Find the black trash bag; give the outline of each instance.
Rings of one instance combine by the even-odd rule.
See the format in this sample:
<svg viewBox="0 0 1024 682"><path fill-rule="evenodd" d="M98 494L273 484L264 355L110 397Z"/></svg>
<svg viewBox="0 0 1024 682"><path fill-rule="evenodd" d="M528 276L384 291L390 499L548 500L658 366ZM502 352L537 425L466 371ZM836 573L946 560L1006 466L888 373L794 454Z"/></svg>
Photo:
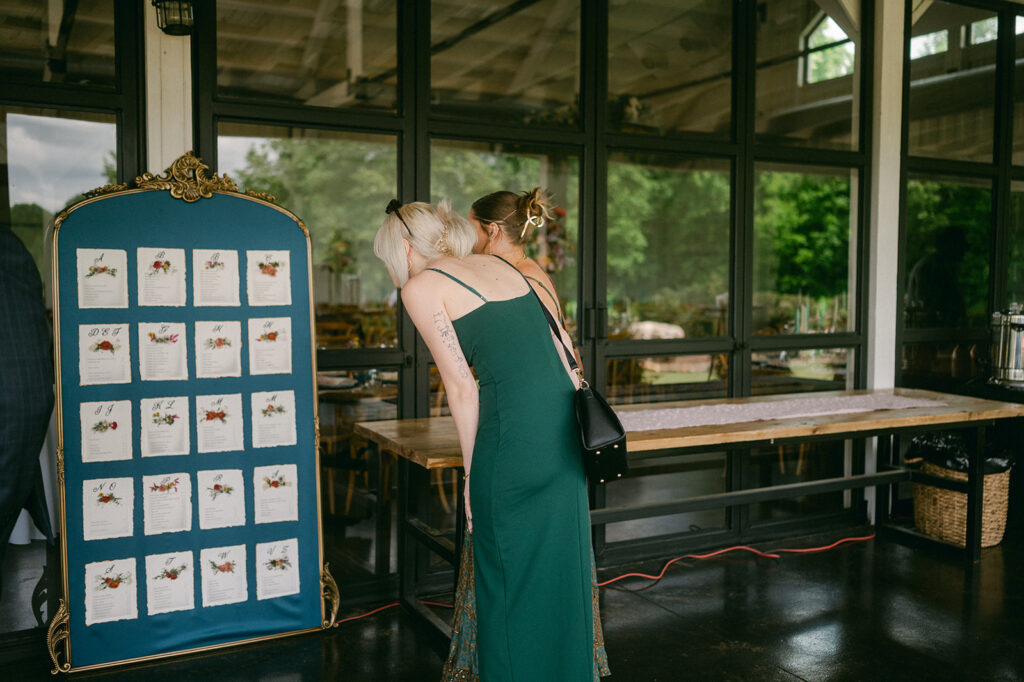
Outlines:
<svg viewBox="0 0 1024 682"><path fill-rule="evenodd" d="M921 459L933 465L964 473L968 473L969 463L969 451L968 446L962 434L955 432L931 432L913 436L905 456L906 460ZM986 449L986 456L983 463L983 475L1001 473L1012 467L1014 463L1013 455L1007 451L995 452L990 443Z"/></svg>

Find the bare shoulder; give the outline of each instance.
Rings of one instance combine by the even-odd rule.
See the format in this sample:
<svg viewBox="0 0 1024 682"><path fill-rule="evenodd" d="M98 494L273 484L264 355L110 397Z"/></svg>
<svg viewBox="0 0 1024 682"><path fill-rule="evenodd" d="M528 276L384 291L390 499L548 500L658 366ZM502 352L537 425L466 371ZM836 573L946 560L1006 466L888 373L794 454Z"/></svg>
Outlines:
<svg viewBox="0 0 1024 682"><path fill-rule="evenodd" d="M535 278L541 282L553 292L555 291L554 283L546 271L537 263L531 258L527 258L519 267L520 271L525 275Z"/></svg>

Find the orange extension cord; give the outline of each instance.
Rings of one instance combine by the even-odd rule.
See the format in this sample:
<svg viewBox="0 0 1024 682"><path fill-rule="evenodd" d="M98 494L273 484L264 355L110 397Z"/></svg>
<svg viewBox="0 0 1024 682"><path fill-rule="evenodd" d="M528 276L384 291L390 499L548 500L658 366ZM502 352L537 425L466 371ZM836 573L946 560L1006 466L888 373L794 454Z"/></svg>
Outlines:
<svg viewBox="0 0 1024 682"><path fill-rule="evenodd" d="M649 579L656 583L662 579L670 566L679 561L686 559L703 560L712 558L736 551L744 551L752 553L758 557L779 560L783 553L802 554L818 553L830 550L844 544L855 542L865 542L875 538L875 533L865 536L844 538L825 546L809 548L795 549L782 548L762 551L746 546L737 546L726 548L705 554L690 554L674 558L668 561L658 575L650 575L642 573L629 573L598 583L598 587L604 587L629 577L637 577ZM397 606L400 602L393 602L362 614L337 620L338 624L360 619ZM453 608L453 605L436 602L423 601L424 605L448 608Z"/></svg>

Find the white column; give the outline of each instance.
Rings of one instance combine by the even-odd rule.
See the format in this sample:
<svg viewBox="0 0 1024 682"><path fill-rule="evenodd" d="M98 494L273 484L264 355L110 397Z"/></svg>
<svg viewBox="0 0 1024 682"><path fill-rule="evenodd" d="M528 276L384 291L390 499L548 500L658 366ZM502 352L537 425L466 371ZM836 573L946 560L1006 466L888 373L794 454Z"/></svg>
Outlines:
<svg viewBox="0 0 1024 682"><path fill-rule="evenodd" d="M147 137L147 171L161 173L177 158L193 148L191 60L191 38L187 36L170 36L163 33L157 25L155 8L146 0L144 4L145 38L145 77Z"/></svg>
<svg viewBox="0 0 1024 682"><path fill-rule="evenodd" d="M870 245L867 257L867 291L869 310L866 323L867 341L867 388L888 388L894 385L896 353L896 316L898 289L897 273L899 238L901 136L902 122L903 36L905 21L903 0L877 0L875 7L875 31L872 122L870 207L869 224ZM876 442L872 440L867 443L866 473L873 473ZM874 489L865 489L869 520L874 521Z"/></svg>
<svg viewBox="0 0 1024 682"><path fill-rule="evenodd" d="M868 254L867 289L869 312L867 323L867 388L886 388L894 386L895 364L896 310L898 289L897 272L901 147L904 7L903 0L881 0L876 3L874 67L873 79L874 87L871 156L872 161L869 227L870 245Z"/></svg>

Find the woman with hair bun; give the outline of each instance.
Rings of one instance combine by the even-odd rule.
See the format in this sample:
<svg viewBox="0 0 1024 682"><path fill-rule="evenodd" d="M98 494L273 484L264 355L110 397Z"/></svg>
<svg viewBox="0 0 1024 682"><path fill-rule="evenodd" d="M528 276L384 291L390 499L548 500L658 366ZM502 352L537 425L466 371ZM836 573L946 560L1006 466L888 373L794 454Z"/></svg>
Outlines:
<svg viewBox="0 0 1024 682"><path fill-rule="evenodd" d="M460 445L466 477L466 514L473 541L479 679L488 682L512 681L591 682L593 651L590 526L586 484L573 406L573 394L580 383L557 348L537 296L524 276L507 262L493 256L470 254L475 239L472 226L443 204L436 208L420 202L404 206L393 200L374 242L374 252L384 262L401 292L404 307L429 348L445 386ZM568 335L561 330L562 342L569 343Z"/></svg>
<svg viewBox="0 0 1024 682"><path fill-rule="evenodd" d="M542 267L526 255L525 249L550 217L552 210L547 193L539 187L519 194L509 191L493 192L473 202L468 220L475 227L477 238L472 251L498 256L518 269L565 327L558 296L553 283ZM479 682L477 652L476 597L473 554L473 533L468 531L464 535L452 623L453 635L441 682ZM599 592L593 555L590 550L592 613L592 681L596 681L610 675L599 609ZM583 365L577 352L577 364Z"/></svg>

